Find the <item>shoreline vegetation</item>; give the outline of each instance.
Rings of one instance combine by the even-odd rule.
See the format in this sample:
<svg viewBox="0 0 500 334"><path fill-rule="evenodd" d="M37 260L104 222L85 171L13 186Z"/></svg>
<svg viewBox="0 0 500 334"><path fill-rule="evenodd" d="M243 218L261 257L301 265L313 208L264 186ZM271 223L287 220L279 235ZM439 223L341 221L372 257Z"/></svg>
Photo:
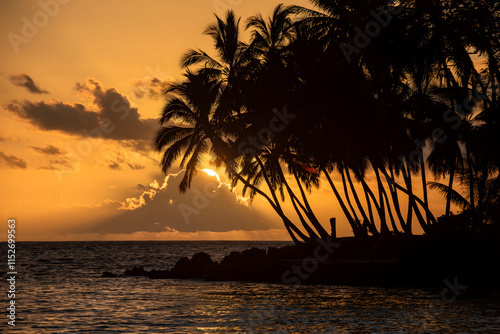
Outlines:
<svg viewBox="0 0 500 334"><path fill-rule="evenodd" d="M500 206L500 2L467 0L458 3L439 0L343 2L313 0L313 9L279 4L268 19L259 14L243 22L231 10L208 26L204 32L215 44L212 52L195 49L188 50L181 59L184 79L170 85L154 145L163 155L160 164L165 174L176 164L185 171L179 187L181 192L187 191L204 158L210 157L217 167L223 168L233 187L243 186L242 194L265 199L280 218L295 245L281 249L253 250L227 256L221 263L215 265L207 254L197 254L191 259L181 259L172 270L147 272L137 267L126 274L157 278L190 278L280 281L286 283L330 282L339 283L441 284L445 278L489 285L498 285ZM320 187L332 189L332 202L338 203L353 232L353 237L336 239L334 229L329 233L318 219L309 201L311 193ZM444 215L437 218L430 209L429 188L443 194ZM317 246L333 240L340 245L332 254L314 253ZM243 27L252 34L248 42L240 39ZM292 204L294 213L285 212L284 201ZM452 204L463 210L454 216ZM423 236L413 235L417 225Z"/></svg>

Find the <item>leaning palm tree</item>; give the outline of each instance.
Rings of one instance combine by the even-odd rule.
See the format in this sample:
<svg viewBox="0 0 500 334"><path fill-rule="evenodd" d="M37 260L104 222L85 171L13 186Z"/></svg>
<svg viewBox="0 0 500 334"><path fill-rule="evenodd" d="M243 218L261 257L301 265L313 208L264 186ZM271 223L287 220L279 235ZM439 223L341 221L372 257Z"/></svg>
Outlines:
<svg viewBox="0 0 500 334"><path fill-rule="evenodd" d="M272 185L266 181L273 198L260 189L258 183L252 182L251 175L246 175L239 170L238 164L240 155L234 145L235 133L241 130L241 119L247 119L242 113L241 91L244 63L249 59L245 44L239 42L239 20L229 11L225 21L216 16L217 22L209 26L205 32L214 39L217 57L212 57L200 50L189 50L183 58L182 65L186 70L185 81L174 85L166 92L172 95L164 110L161 122L168 125L159 130L155 140L155 145L158 151L165 150L162 160L164 173L168 170L177 158L183 155L180 167L186 166L186 173L180 185L181 191L185 191L189 186L205 153L210 153L217 163L225 165L228 176L232 179L240 182L253 193L264 197L282 219L291 237L296 243L309 239L286 216L274 194ZM189 127L166 124L170 121L179 121L187 123ZM193 72L190 67L197 67Z"/></svg>
<svg viewBox="0 0 500 334"><path fill-rule="evenodd" d="M188 71L184 74L185 80L180 83L174 84L165 92L171 95L164 108L160 122L164 126L158 131L154 140L154 146L159 152L165 149L161 162L163 172L167 173L174 163L181 157L180 168L187 168L180 185L180 191L184 192L189 188L193 178L197 171L204 155L211 152L215 157L223 153L216 151L214 146L210 142L214 135L215 128L213 122L213 103L217 98L220 88L220 82L202 74L194 74ZM181 126L175 124L180 121Z"/></svg>
<svg viewBox="0 0 500 334"><path fill-rule="evenodd" d="M180 184L180 192L185 192L189 187L200 166L202 160L208 153L215 159L223 162L229 174L237 179L257 194L264 197L283 220L286 228L293 240L297 243L308 239L286 216L275 198L271 198L248 179L243 177L241 173L235 169L235 156L228 142L224 141L224 136L218 128L214 115L219 100L220 88L220 81L211 78L203 73L193 74L188 70L185 75L185 81L172 85L167 91L171 96L167 102L160 121L164 126L158 131L154 140L154 145L157 151L164 151L161 162L163 172L166 173L180 157L180 169L185 167L186 171ZM179 121L181 125L174 123Z"/></svg>

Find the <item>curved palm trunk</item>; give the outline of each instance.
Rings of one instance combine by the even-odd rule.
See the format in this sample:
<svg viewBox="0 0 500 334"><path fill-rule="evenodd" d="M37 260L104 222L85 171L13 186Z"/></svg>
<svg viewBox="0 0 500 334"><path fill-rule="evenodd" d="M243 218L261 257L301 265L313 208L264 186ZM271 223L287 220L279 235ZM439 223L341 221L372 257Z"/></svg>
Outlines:
<svg viewBox="0 0 500 334"><path fill-rule="evenodd" d="M378 189L379 195L380 215L381 223L380 221L381 227L380 233L383 235L391 234L387 224L385 211L384 194L385 190L382 183L379 172L378 167L373 167L377 180ZM387 209L390 210L390 208Z"/></svg>
<svg viewBox="0 0 500 334"><path fill-rule="evenodd" d="M393 203L396 213L400 223L400 225L404 232L408 235L412 235L411 227L409 230L408 228L401 211L398 194L397 195L397 191L393 185L391 179L387 178L386 174L384 174L384 175L389 186L389 190L390 190ZM391 178L394 179L394 173L392 169L393 168L390 168Z"/></svg>
<svg viewBox="0 0 500 334"><path fill-rule="evenodd" d="M257 156L255 157L261 169L262 174L272 196L278 209L278 213L283 220L286 226L287 223L288 225L302 240L306 241L308 240L307 236L306 236L286 217L277 197L275 193L275 191L270 182L268 177L264 166L261 160Z"/></svg>
<svg viewBox="0 0 500 334"><path fill-rule="evenodd" d="M354 220L350 214L343 200L333 182L329 174L323 166L320 170L323 172L329 183L340 205L342 210L353 230L354 235L358 237L363 235L362 229Z"/></svg>
<svg viewBox="0 0 500 334"><path fill-rule="evenodd" d="M466 147L466 157L469 170L469 181L470 185L469 186L469 194L470 198L469 202L471 206L471 209L474 213L476 208L475 204L475 200L474 196L475 192L474 185L474 172L472 164L472 158L470 154L470 149Z"/></svg>
<svg viewBox="0 0 500 334"><path fill-rule="evenodd" d="M352 179L350 175L349 169L346 169L346 174L348 182L349 182L350 188L356 203L363 218L363 220L365 224L369 224L370 222L362 205L359 198L354 186Z"/></svg>
<svg viewBox="0 0 500 334"><path fill-rule="evenodd" d="M253 190L258 194L265 198L272 207L275 212L279 215L283 222L287 231L296 245L301 243L295 235L294 232L302 239L305 240L308 238L287 218L278 202L275 203L270 197L261 190L252 184L238 173L232 167L231 161L224 161L226 167L229 171L230 174L234 176L241 182L246 186ZM276 201L278 199L274 196L274 192L271 191Z"/></svg>
<svg viewBox="0 0 500 334"><path fill-rule="evenodd" d="M436 219L430 210L421 199L414 195L411 191L406 189L397 183L396 184L395 180L391 180L391 181L396 188L400 190L414 200L414 202L418 202L430 217L432 223L434 224L437 222ZM422 227L425 232L429 231L428 230L427 226L423 217L420 213L416 204L416 203L413 206L415 210L415 212L417 216L422 223ZM383 173L387 173L383 170L382 171Z"/></svg>
<svg viewBox="0 0 500 334"><path fill-rule="evenodd" d="M393 231L395 234L399 234L400 232L396 225L394 217L392 211L389 201L388 196L385 189L383 189L383 195L387 206L387 210Z"/></svg>
<svg viewBox="0 0 500 334"><path fill-rule="evenodd" d="M344 169L343 167L340 171L340 173L342 178L342 182L345 195L348 205L352 213L354 220L358 223L356 224L361 225L360 222L360 221L352 204L349 194L348 190L347 185L346 179L344 173Z"/></svg>
<svg viewBox="0 0 500 334"><path fill-rule="evenodd" d="M316 239L319 237L318 236L311 228L307 223L304 218L298 206L297 205L297 201L301 207L303 207L302 206L298 200L298 199L289 186L288 183L284 177L283 175L283 183L284 183L290 198L292 202L292 204L302 225L308 234L311 239Z"/></svg>
<svg viewBox="0 0 500 334"><path fill-rule="evenodd" d="M446 206L445 213L445 217L448 218L450 214L451 204L451 190L447 195ZM448 188L448 189L452 190L454 180L454 176L456 167L453 165L451 170L450 173Z"/></svg>
<svg viewBox="0 0 500 334"><path fill-rule="evenodd" d="M374 223L375 223L374 218L372 206L370 198L368 193L363 185L365 199L367 203L369 218L370 218L369 221L365 221L365 225L366 223L369 227L371 232L373 228L376 230ZM363 184L364 180L362 178L361 180L362 184ZM378 230L377 233L378 235Z"/></svg>
<svg viewBox="0 0 500 334"><path fill-rule="evenodd" d="M373 200L373 204L380 218L381 213L380 212L381 209L378 203L374 194L364 179L362 177L361 181L363 188L365 192L365 196L368 203L370 203L370 198L372 202ZM379 235L380 235L380 233L376 227L374 217L372 213L371 204L369 204L369 210L371 219L371 223L368 226L370 230L370 231L374 236Z"/></svg>
<svg viewBox="0 0 500 334"><path fill-rule="evenodd" d="M420 149L420 162L421 174L423 193L423 198L424 202L427 206L429 205L428 198L427 184L426 177L425 161L424 158L423 151L424 150ZM427 225L430 225L430 219L426 213L426 219Z"/></svg>
<svg viewBox="0 0 500 334"><path fill-rule="evenodd" d="M325 230L318 220L309 204L309 202L306 195L304 190L296 173L293 173L296 181L298 185L300 192L304 202L305 207L307 211L304 210L304 211L315 228L321 236L323 238L328 238L329 236L328 232Z"/></svg>
<svg viewBox="0 0 500 334"><path fill-rule="evenodd" d="M411 171L405 164L402 169L402 173L408 192L404 194L408 195L408 210L407 214L408 224L410 225L409 228L412 228L413 218L413 213L419 209L416 207L414 198L408 194L410 194L414 195L413 194L412 180ZM419 222L421 226L426 223L419 219ZM416 216L417 214L417 220L419 216L420 215L415 212ZM394 181L394 186L395 184L395 179Z"/></svg>

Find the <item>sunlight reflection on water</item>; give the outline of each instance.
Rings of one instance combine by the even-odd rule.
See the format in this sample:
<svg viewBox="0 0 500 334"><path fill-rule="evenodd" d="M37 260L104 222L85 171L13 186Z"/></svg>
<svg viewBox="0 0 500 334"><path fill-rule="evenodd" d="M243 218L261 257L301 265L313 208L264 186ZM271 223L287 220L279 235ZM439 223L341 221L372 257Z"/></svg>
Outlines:
<svg viewBox="0 0 500 334"><path fill-rule="evenodd" d="M120 272L133 266L144 265L153 268L164 268L172 265L181 255L191 255L200 250L217 255L218 260L222 256L220 244L210 243L201 244L189 243L165 243L60 243L56 244L38 243L20 243L19 283L17 287L18 322L16 328L18 333L65 333L88 332L137 333L369 333L500 333L500 304L497 298L459 300L441 309L429 307L439 295L439 291L412 288L398 289L363 287L313 285L296 287L277 284L238 282L208 282L193 280L152 280L145 278L119 278L113 279L97 278L106 270ZM226 243L223 254L232 249L245 249L256 245L251 243ZM5 320L0 328L5 328ZM155 254L153 259L148 254Z"/></svg>

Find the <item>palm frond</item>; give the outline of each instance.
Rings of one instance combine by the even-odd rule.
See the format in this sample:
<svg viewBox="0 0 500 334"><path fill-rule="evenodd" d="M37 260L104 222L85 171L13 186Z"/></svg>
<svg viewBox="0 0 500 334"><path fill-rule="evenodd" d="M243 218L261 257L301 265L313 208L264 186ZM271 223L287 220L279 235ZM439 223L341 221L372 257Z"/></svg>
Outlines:
<svg viewBox="0 0 500 334"><path fill-rule="evenodd" d="M463 209L466 209L470 207L470 203L461 195L456 191L443 184L436 182L432 182L432 181L427 183L430 189L435 190L442 194L446 197L450 196L451 201Z"/></svg>

